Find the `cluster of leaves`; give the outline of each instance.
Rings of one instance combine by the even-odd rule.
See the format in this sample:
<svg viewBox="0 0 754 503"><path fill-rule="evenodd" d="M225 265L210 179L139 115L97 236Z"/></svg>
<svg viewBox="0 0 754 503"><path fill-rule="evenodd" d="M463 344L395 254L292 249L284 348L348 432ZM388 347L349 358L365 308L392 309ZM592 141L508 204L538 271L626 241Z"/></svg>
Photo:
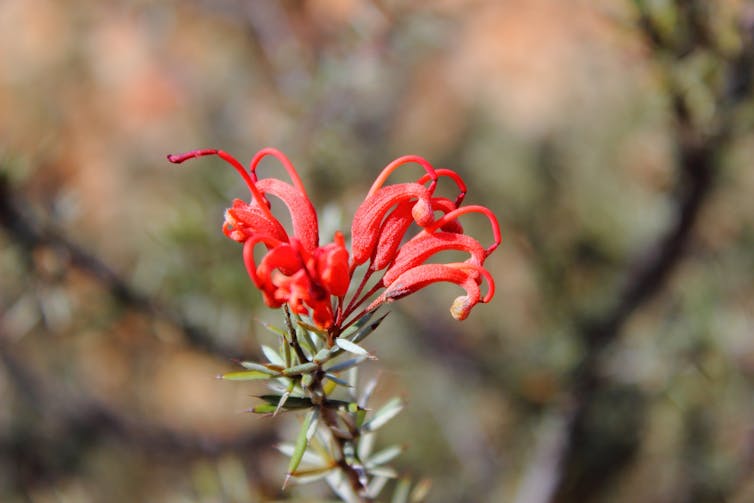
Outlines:
<svg viewBox="0 0 754 503"><path fill-rule="evenodd" d="M291 480L301 483L324 480L343 501L372 501L379 496L388 481L398 477L396 470L387 465L403 451L403 446L394 445L378 451L374 450L376 432L403 409L404 403L399 397L392 398L375 411L368 410L368 403L377 382L374 378L358 389L358 365L375 357L359 344L380 325L386 314L373 320L374 312L368 313L337 338L331 347L328 343L327 331L319 329L285 307L285 329L266 325L279 339L279 347L260 346L267 362L239 361L243 369L223 374L220 378L233 381L266 380L272 393L257 396L262 401L249 411L274 416L283 412L307 411L294 442L281 444L278 449L290 458L284 486ZM396 486L391 502L416 502L424 500L429 488L428 481L423 481L412 487L410 479L401 479Z"/></svg>

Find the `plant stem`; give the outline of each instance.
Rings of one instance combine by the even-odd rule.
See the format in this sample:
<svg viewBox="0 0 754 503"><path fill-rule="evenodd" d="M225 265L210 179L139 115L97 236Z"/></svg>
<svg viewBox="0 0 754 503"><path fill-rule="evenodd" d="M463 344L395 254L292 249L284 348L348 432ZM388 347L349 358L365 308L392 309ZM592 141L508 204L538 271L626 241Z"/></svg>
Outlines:
<svg viewBox="0 0 754 503"><path fill-rule="evenodd" d="M289 309L287 304L284 304L283 307L285 315L285 319L286 327L288 331L290 337L289 341L289 345L293 348L301 364L309 362L309 360L304 353L303 350L298 342L297 333L295 328L292 323Z"/></svg>
<svg viewBox="0 0 754 503"><path fill-rule="evenodd" d="M368 503L374 500L366 495L366 487L361 478L361 471L355 466L350 464L345 452L347 443L355 441L359 434L358 430L348 427L349 432L344 432L339 426L337 410L328 406L327 399L322 386L322 381L325 375L324 371L320 370L313 374L314 379L310 387L311 398L314 403L318 403L320 410L320 416L329 430L337 449L338 466L346 477L354 494L360 503Z"/></svg>

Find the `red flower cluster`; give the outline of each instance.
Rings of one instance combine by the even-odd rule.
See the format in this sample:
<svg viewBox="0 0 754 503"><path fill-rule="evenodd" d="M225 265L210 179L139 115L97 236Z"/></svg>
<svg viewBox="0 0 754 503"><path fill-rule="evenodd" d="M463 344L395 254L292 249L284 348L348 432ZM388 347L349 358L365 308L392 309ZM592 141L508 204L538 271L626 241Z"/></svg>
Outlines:
<svg viewBox="0 0 754 503"><path fill-rule="evenodd" d="M245 181L251 193L250 203L237 198L226 212L223 228L225 235L243 245L243 258L250 278L262 292L266 305L279 308L286 303L296 313L310 316L317 326L328 331L331 341L361 316L383 304L408 295L430 284L442 281L455 283L466 290L466 295L456 298L450 310L454 318L464 320L475 304L488 302L494 294L494 282L483 262L501 242L499 225L494 214L484 206L461 206L467 188L458 174L448 169L435 169L423 158L411 155L395 159L380 174L355 214L352 225L350 258L343 234L337 231L332 243L320 247L316 212L294 167L284 154L274 148L264 148L253 157L248 170L237 160L221 150L209 149L168 156L168 160L175 163L207 155L217 155L236 169ZM481 213L489 219L492 229L493 243L485 248L480 242L464 233L458 218L466 213ZM273 178L259 178L257 168L261 160L268 155L276 157L288 173L292 183ZM415 182L384 185L395 169L410 163L419 164L426 173ZM289 234L271 211L268 196L274 196L284 203L290 214L293 233ZM469 253L466 261L443 264L426 263L429 258L448 249ZM459 192L455 200L434 195L439 177L447 177L455 183ZM366 271L346 303L346 299L355 269L367 264ZM260 243L267 251L258 264L253 253ZM407 233L414 222L422 229L404 242ZM367 288L373 273L383 271L382 277ZM488 284L487 293L483 297L480 286L484 279ZM380 294L364 307L381 290Z"/></svg>

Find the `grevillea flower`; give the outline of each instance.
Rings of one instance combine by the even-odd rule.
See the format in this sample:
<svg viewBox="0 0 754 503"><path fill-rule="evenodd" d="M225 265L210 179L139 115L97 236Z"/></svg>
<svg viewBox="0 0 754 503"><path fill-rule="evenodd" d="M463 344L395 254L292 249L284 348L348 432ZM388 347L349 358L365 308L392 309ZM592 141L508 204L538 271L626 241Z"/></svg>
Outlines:
<svg viewBox="0 0 754 503"><path fill-rule="evenodd" d="M231 239L243 244L243 260L252 282L261 290L265 303L272 308L287 304L293 312L310 317L320 329L327 330L330 343L345 329L366 313L436 282L452 282L463 288L467 294L455 299L450 310L454 318L464 320L476 304L489 302L494 294L494 281L483 263L502 241L496 216L484 206L462 206L467 189L461 177L449 169L436 169L425 159L412 155L401 157L388 164L377 178L356 212L352 223L350 253L342 233L336 232L331 243L320 247L317 215L298 174L289 159L277 149L264 148L253 157L248 169L227 153L213 149L198 150L168 157L169 162L180 163L195 157L216 155L236 169L250 190L249 202L236 199L226 211L222 231ZM471 213L482 214L490 221L493 242L487 247L465 233L458 218ZM290 177L290 183L274 178L260 178L256 170L265 156L273 156L280 161ZM410 164L421 166L425 173L414 182L385 185L394 170ZM287 207L293 232L288 232L271 210L269 196L277 198ZM466 261L441 264L426 262L448 249L468 254ZM455 185L459 193L454 200L434 195L440 178L449 178ZM351 286L356 270L362 265L367 266L357 284ZM254 252L260 244L266 251L258 262ZM414 223L421 229L415 235L407 237ZM375 281L371 278L379 271L383 275ZM482 294L482 284L487 283L486 294Z"/></svg>

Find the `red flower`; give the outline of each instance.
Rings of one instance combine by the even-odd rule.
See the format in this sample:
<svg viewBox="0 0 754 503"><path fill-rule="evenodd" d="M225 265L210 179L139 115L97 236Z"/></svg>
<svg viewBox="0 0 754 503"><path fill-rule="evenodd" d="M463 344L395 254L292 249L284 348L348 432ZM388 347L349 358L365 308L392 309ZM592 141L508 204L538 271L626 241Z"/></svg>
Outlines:
<svg viewBox="0 0 754 503"><path fill-rule="evenodd" d="M443 281L458 284L467 292L452 303L451 314L457 319L464 320L475 304L488 302L494 294L494 281L484 266L485 260L502 241L496 216L483 206L461 206L466 193L466 185L458 174L448 169L434 169L429 162L419 156L404 156L390 163L378 177L354 215L351 232L351 250L350 257L343 234L337 232L332 243L320 247L316 212L293 165L285 155L273 148L266 148L256 153L247 171L241 163L223 151L209 149L168 156L170 162L179 163L194 157L218 155L240 173L251 193L250 202L235 199L225 214L223 232L230 238L243 244L243 260L252 281L262 292L265 303L272 308L286 304L296 313L309 316L318 327L329 330L330 342L366 312L410 294L432 283ZM482 213L491 222L493 243L485 248L480 242L464 233L458 218L469 213ZM273 178L259 178L257 172L258 163L267 155L276 156L290 176L292 184ZM415 182L384 185L394 170L407 164L419 164L426 173ZM291 235L271 212L268 196L277 197L287 207L293 230ZM435 254L449 250L469 253L467 261L444 264L425 263ZM459 195L453 200L433 195L440 177L450 178L458 188ZM354 270L368 262L368 266L346 304ZM266 248L266 253L257 265L253 252L260 243ZM411 225L416 223L422 230L404 242ZM381 278L367 289L372 274L384 270ZM482 296L481 285L486 280L487 294Z"/></svg>

